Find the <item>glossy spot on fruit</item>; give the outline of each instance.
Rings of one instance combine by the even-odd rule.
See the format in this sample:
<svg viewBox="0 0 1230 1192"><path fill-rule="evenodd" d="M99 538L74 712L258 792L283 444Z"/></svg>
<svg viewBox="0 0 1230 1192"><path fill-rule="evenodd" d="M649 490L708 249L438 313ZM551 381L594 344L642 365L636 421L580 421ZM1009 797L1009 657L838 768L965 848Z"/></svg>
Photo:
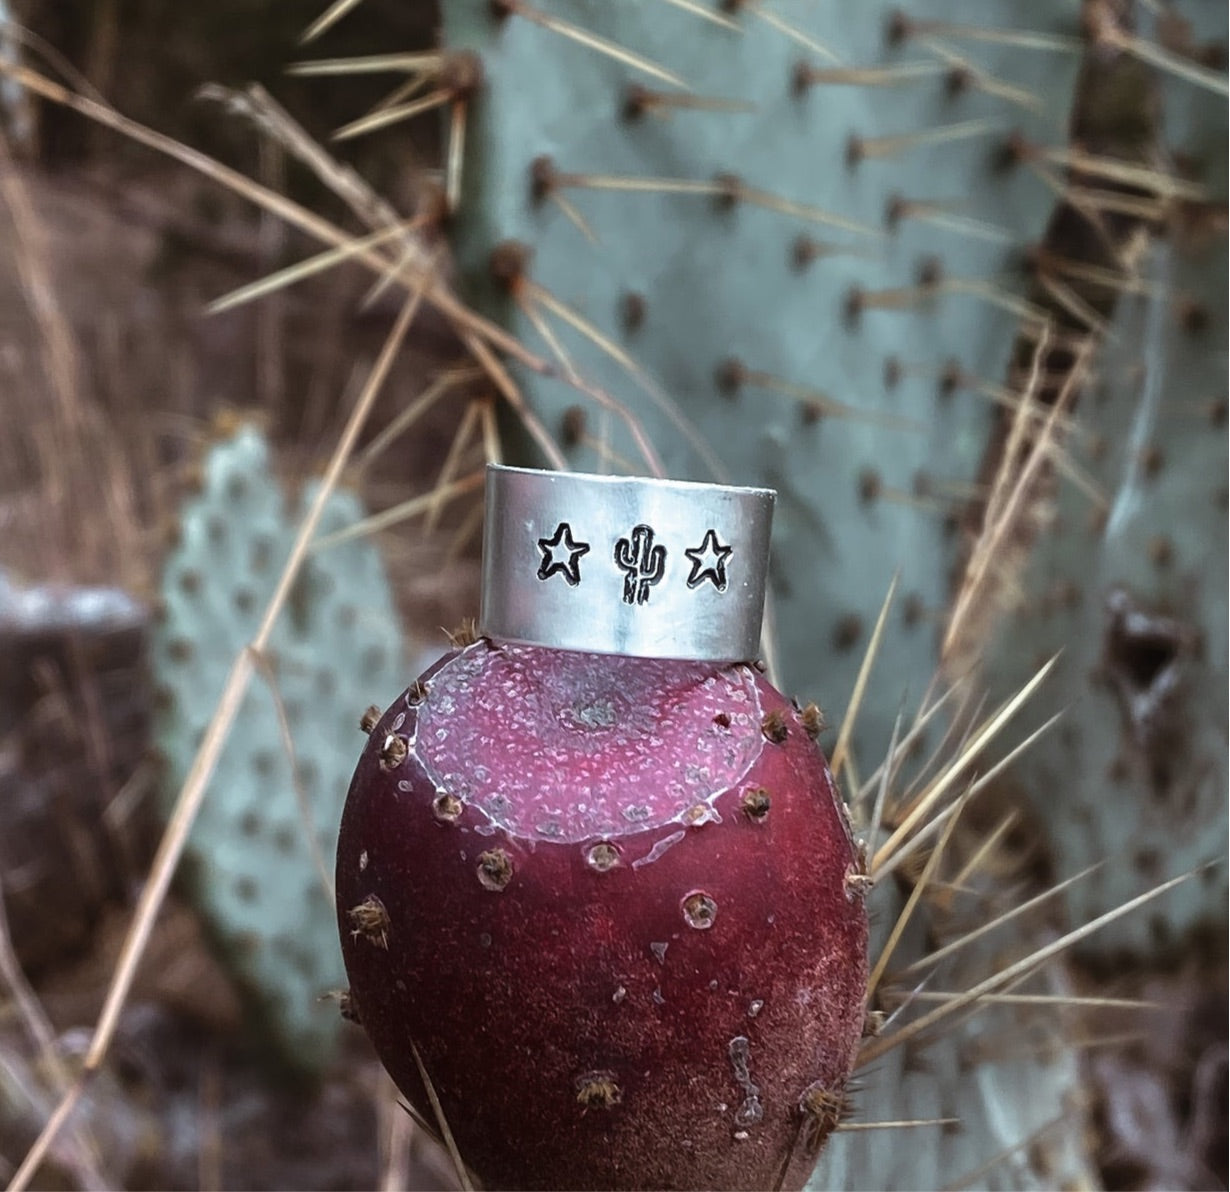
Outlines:
<svg viewBox="0 0 1230 1192"><path fill-rule="evenodd" d="M620 864L618 852L615 847L606 842L599 842L586 850L585 859L588 867L598 872L606 872L616 867Z"/></svg>
<svg viewBox="0 0 1230 1192"><path fill-rule="evenodd" d="M658 860L672 847L680 841L684 839L686 834L682 829L670 834L656 842L648 854L633 862L632 869L639 869Z"/></svg>
<svg viewBox="0 0 1230 1192"><path fill-rule="evenodd" d="M728 1054L736 1080L746 1096L735 1114L735 1122L741 1126L755 1125L762 1121L764 1114L763 1106L759 1097L760 1089L751 1078L750 1067L750 1040L745 1036L735 1036L728 1045Z"/></svg>
<svg viewBox="0 0 1230 1192"><path fill-rule="evenodd" d="M497 848L480 853L477 873L480 884L486 889L493 892L501 892L509 885L513 874L512 860L504 850Z"/></svg>
<svg viewBox="0 0 1230 1192"><path fill-rule="evenodd" d="M706 930L712 927L717 915L717 902L711 897L702 891L695 891L684 898L681 905L685 921L692 927L701 930Z"/></svg>

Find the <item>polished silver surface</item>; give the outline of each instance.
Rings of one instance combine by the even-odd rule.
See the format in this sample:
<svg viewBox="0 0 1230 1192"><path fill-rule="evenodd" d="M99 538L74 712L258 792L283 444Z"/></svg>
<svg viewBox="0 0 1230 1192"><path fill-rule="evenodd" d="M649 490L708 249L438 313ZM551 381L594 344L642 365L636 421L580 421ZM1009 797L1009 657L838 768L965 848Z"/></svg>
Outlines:
<svg viewBox="0 0 1230 1192"><path fill-rule="evenodd" d="M488 466L480 628L489 637L565 649L646 657L725 661L751 660L758 655L775 492L765 489Z"/></svg>

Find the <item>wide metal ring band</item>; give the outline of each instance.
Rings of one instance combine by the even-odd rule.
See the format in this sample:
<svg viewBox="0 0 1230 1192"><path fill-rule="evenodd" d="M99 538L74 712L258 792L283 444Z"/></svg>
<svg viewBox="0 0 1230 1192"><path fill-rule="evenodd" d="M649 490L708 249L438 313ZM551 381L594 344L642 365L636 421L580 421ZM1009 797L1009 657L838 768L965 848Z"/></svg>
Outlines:
<svg viewBox="0 0 1230 1192"><path fill-rule="evenodd" d="M775 492L765 489L488 466L486 481L486 505L480 625L483 633L493 638L571 650L661 658L725 661L750 660L758 655Z"/></svg>

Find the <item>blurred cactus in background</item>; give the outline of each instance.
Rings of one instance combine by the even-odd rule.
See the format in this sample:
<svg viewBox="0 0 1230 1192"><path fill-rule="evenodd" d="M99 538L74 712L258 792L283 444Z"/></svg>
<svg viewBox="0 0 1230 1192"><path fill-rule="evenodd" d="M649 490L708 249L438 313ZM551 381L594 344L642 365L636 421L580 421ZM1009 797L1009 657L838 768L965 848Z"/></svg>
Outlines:
<svg viewBox="0 0 1230 1192"><path fill-rule="evenodd" d="M329 915L332 861L353 741L362 707L398 686L403 665L396 613L381 557L369 540L356 536L314 552L302 569L261 664L264 680L251 687L213 777L212 788L194 828L187 856L194 895L243 985L252 991L284 1060L309 1072L326 1066L339 1019L335 1009L320 1004L321 994L342 984L341 957ZM163 572L162 613L151 656L161 709L155 736L167 769L165 794L172 799L186 778L236 655L252 640L286 561L299 511L282 492L262 433L248 424L209 448L201 465L201 491L185 502ZM362 508L353 493L332 493L321 524L321 539L350 530L362 519Z"/></svg>
<svg viewBox="0 0 1230 1192"><path fill-rule="evenodd" d="M775 526L773 640L785 685L821 699L835 722L843 715L878 604L896 571L904 596L880 644L879 667L892 677L862 709L856 734L865 754L884 747L903 692L920 697L937 665L933 627L946 608L955 546L950 521L977 478L997 400L1012 400L1005 374L1021 318L1038 325L1046 313L1025 300L1024 251L1042 236L1056 198L1045 177L1014 155L1017 147L1062 144L1082 49L1073 4L920 4L897 14L879 4L827 9L808 4L706 6L581 3L550 11L469 0L444 6L446 45L480 54L484 84L473 101L453 244L468 291L558 367L553 378L521 373L531 405L563 439L570 465L590 469L662 467L670 475L772 485L782 494Z"/></svg>
<svg viewBox="0 0 1230 1192"><path fill-rule="evenodd" d="M1227 115L1225 101L1206 89L1207 78L1149 71L1141 85L1153 119L1132 156L1171 191L1157 195L1131 175L1119 198L1136 199L1142 218L1120 222L1102 271L1079 281L1101 298L1106 321L1090 328L1089 378L1075 412L1076 428L1061 440L1067 467L1082 483L1050 485L1039 500L1036 539L1005 619L981 664L981 676L1001 695L1028 677L1040 659L1062 650L1050 696L1068 711L1054 741L1023 759L1012 775L1015 794L1034 810L1059 874L1072 873L1102 859L1109 863L1069 895L1072 914L1080 921L1105 912L1148 883L1207 863L1227 832L1227 559L1226 536L1227 261L1224 249ZM1086 950L1165 954L1204 935L1225 935L1227 876L1224 864L1170 895L1148 915L1125 919L1089 943ZM1180 11L1194 20L1186 30L1158 21L1157 37L1184 35L1175 49L1191 54L1225 35L1225 13L1191 4Z"/></svg>
<svg viewBox="0 0 1230 1192"><path fill-rule="evenodd" d="M0 853L13 944L53 1009L58 979L149 861L147 744L164 762L158 808L171 815L233 662L253 639L316 483L287 496L330 448L393 310L430 260L441 272L261 657L190 836L182 884L196 915L173 903L160 947L206 955L181 922L199 919L229 982L286 1061L315 1079L293 1111L253 1061L215 1053L149 996L126 1009L116 1047L138 1076L111 1062L53 1164L73 1184L99 1183L87 1139L133 1184L368 1179L345 1147L373 1147L375 1086L358 1031L338 1037L338 1009L317 1000L343 980L327 882L361 712L404 687L403 642L472 612L477 475L484 459L772 486L779 490L766 655L782 688L822 702L836 735L825 738L874 875L871 1010L859 1083L811 1187L1224 1187L1225 1032L1205 1003L1226 985L1226 10L1208 0L934 0L820 5L797 0L443 0L442 5L332 4L316 23L294 83L274 82L303 21L265 11L106 6L79 22L31 0L27 17L138 116L259 176L259 225L232 194L180 192L131 172L126 142L108 191L95 127L7 83L9 149L69 162L89 127L95 173L65 182L16 167L0 192L12 217L13 300L0 303L0 366L19 416L0 452L0 564L15 574L122 583L138 595L99 651L89 616L31 654L27 594L0 586L1 724ZM61 1092L28 1032L19 1047L0 1042L0 1171L15 1167ZM49 893L48 877L80 857L81 826L119 814L67 796L100 739L86 779L126 809L115 872ZM248 314L232 293L212 322L195 318L203 303L311 250L317 240L337 254ZM259 91L215 92L246 120L175 102L205 79L198 51L211 44L232 52L212 77L228 88L256 73L304 125ZM262 1165L250 1138L289 1119L350 1125L269 1147L336 1152L336 1164ZM1221 863L1085 939L1065 935L1210 859ZM174 33L186 29L147 95L113 70ZM216 1094L236 1150L214 1171L204 1106ZM382 1126L389 1187L410 1125L397 1110ZM264 416L208 433L217 393ZM24 43L4 42L0 72L42 61ZM428 534L371 534L425 512ZM1053 946L1066 960L1035 969L1027 957ZM163 1132L156 1160L132 1140ZM209 1097L198 1067L221 1072Z"/></svg>
<svg viewBox="0 0 1230 1192"><path fill-rule="evenodd" d="M927 691L937 666L1004 700L1057 652L1064 653L1044 699L1070 709L1054 738L1027 751L1000 786L1031 828L1048 873L1068 879L1098 860L1109 863L1065 892L1073 924L1104 914L1154 883L1212 860L1225 834L1225 420L1224 77L1200 59L1225 33L1225 13L1169 9L1160 16L1113 4L868 6L829 15L806 5L575 4L563 10L477 2L446 7L445 43L481 57L483 85L472 102L453 241L469 292L556 366L550 374L519 370L530 405L561 437L570 464L774 484L783 494L775 544L775 638L787 684L821 698L841 718L873 610L895 571L907 596L879 642L877 677L859 709L855 755L876 756L905 694ZM1087 1182L1079 1053L1038 1043L1034 1056L1001 1058L987 1040L1027 1031L1028 1011L998 1006L975 1028L957 1028L919 1072L876 1073L859 1106L869 1120L959 1116L964 1133L924 1133L908 1152L840 1135L817 1169L816 1186L934 1186L1000 1148L1021 1147L990 1179L1021 1187ZM1225 936L1225 865L1081 945L1099 955L1118 945L1146 957L1199 931ZM1013 952L1002 932L946 975L957 990Z"/></svg>

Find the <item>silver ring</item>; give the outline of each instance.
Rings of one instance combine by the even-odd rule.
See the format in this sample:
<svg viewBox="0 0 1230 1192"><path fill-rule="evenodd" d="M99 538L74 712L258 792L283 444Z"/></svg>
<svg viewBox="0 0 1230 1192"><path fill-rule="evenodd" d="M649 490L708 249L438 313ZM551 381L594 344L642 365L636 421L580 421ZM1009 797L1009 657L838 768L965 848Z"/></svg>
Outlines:
<svg viewBox="0 0 1230 1192"><path fill-rule="evenodd" d="M775 492L767 489L487 466L486 504L480 624L483 633L493 638L571 650L659 658L723 661L746 661L758 656Z"/></svg>

